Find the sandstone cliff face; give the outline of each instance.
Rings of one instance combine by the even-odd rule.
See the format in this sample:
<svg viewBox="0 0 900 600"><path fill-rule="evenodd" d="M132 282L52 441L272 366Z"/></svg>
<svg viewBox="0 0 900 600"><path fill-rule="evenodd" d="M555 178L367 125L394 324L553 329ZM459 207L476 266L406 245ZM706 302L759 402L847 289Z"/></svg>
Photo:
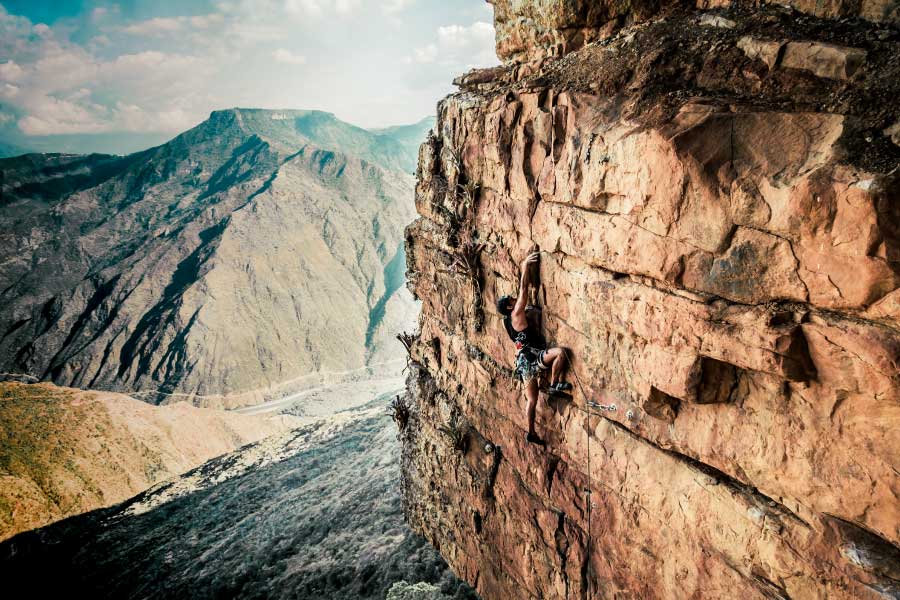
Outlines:
<svg viewBox="0 0 900 600"><path fill-rule="evenodd" d="M70 386L128 391L154 402L186 399L209 406L247 404L298 386L316 373L341 371L387 360L384 343L397 344L382 322L396 323L414 311L412 299L402 286L402 228L413 216L409 129L423 133L428 124L378 134L350 126L323 112L234 109L213 113L208 121L162 146L126 157L99 156L31 155L0 162L3 176L0 224L0 372L20 373Z"/></svg>
<svg viewBox="0 0 900 600"><path fill-rule="evenodd" d="M900 148L892 136L900 119L896 3L831 3L828 11L802 3L751 10L740 3L690 4L495 1L501 67L460 77L461 91L441 102L436 134L421 148L416 202L420 218L406 230L410 286L423 302L419 339L412 345L408 425L403 429L406 518L487 598L870 598L900 596L900 177ZM536 246L543 251L538 294L547 338L571 349L577 385L571 400L540 399L537 425L547 448L525 443L524 399L511 373L514 351L492 307L497 296L516 292L519 261Z"/></svg>

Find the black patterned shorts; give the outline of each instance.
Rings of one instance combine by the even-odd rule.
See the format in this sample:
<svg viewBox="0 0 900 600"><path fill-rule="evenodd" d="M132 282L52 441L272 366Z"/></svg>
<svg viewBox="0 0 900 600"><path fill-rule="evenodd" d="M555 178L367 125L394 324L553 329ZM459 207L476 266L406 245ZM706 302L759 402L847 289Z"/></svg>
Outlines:
<svg viewBox="0 0 900 600"><path fill-rule="evenodd" d="M536 377L542 371L549 369L543 362L543 358L546 350L539 349L526 346L518 351L516 358L516 366L515 371L518 376L523 382L527 382Z"/></svg>

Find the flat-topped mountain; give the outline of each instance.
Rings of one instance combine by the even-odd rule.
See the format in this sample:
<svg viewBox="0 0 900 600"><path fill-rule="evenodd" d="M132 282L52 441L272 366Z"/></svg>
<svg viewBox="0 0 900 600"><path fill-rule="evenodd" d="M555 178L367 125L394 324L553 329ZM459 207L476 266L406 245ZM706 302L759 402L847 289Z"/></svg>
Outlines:
<svg viewBox="0 0 900 600"><path fill-rule="evenodd" d="M212 406L248 404L318 373L337 372L392 360L393 333L382 325L413 320L412 299L402 285L402 227L412 219L415 146L407 128L369 132L322 112L234 109L214 112L208 120L163 145L128 156L29 155L0 161L3 177L0 219L0 372L24 374L65 385L145 393L141 397L161 402L173 396ZM429 122L419 124L423 137Z"/></svg>

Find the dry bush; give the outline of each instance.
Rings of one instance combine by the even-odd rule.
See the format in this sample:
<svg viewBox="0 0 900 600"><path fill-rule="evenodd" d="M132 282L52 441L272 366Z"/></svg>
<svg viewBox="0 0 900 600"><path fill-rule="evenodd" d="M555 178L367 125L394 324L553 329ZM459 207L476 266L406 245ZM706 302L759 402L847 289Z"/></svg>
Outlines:
<svg viewBox="0 0 900 600"><path fill-rule="evenodd" d="M389 407L389 412L398 427L399 433L404 432L408 426L410 414L410 409L399 394L392 401Z"/></svg>

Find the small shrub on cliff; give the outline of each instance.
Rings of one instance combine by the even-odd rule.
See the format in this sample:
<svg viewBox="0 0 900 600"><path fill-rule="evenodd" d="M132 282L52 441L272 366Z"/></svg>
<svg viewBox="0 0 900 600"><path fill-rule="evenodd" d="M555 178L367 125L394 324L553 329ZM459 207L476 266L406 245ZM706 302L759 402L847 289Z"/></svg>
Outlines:
<svg viewBox="0 0 900 600"><path fill-rule="evenodd" d="M400 433L404 432L409 422L410 411L408 405L403 400L401 396L397 395L392 401L389 410L390 414L397 425Z"/></svg>
<svg viewBox="0 0 900 600"><path fill-rule="evenodd" d="M446 436L452 447L457 451L464 454L468 449L469 435L468 426L458 418L453 417L447 425L441 425L438 429L442 434Z"/></svg>
<svg viewBox="0 0 900 600"><path fill-rule="evenodd" d="M480 185L476 182L469 181L462 184L458 184L457 187L461 194L463 203L466 209L470 210L473 209L477 200L478 192Z"/></svg>
<svg viewBox="0 0 900 600"><path fill-rule="evenodd" d="M483 300L481 280L481 268L480 255L486 249L486 244L473 241L466 241L461 244L457 253L449 258L447 268L438 271L461 279L472 286L472 329L477 332L482 330L484 322Z"/></svg>
<svg viewBox="0 0 900 600"><path fill-rule="evenodd" d="M420 337L416 334L403 331L396 336L399 341L403 344L408 354L410 355L413 343Z"/></svg>

